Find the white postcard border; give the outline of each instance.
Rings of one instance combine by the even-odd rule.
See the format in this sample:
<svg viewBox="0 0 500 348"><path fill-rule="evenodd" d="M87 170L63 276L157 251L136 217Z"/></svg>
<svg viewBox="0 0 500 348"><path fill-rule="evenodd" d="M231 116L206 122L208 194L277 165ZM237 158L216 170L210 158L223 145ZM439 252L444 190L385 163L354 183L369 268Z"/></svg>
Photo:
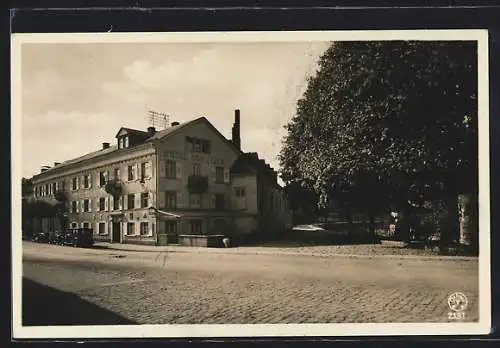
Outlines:
<svg viewBox="0 0 500 348"><path fill-rule="evenodd" d="M384 30L362 31L291 31L269 32L217 32L133 33L101 33L13 34L11 38L11 141L12 157L11 162L12 178L12 273L13 337L17 339L54 338L103 338L212 337L346 336L443 335L486 334L491 331L490 223L489 132L488 45L488 30L474 29L470 30ZM21 44L34 43L190 43L287 42L312 41L365 41L369 40L422 40L427 41L450 40L458 41L473 40L478 42L478 48L479 160L479 204L480 208L479 265L479 323L451 323L317 324L181 325L144 325L58 326L30 327L23 326L21 318L22 264L22 235L16 231L21 231L21 139L22 135L21 84Z"/></svg>

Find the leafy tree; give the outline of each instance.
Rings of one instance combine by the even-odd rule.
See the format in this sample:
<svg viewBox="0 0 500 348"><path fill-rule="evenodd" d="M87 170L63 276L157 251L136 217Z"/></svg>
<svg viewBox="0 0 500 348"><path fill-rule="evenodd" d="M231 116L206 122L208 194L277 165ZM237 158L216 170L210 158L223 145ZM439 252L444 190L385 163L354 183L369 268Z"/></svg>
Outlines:
<svg viewBox="0 0 500 348"><path fill-rule="evenodd" d="M335 42L320 59L317 74L308 80L308 87L303 97L298 101L296 114L286 127L288 131L280 155L283 181L311 185L319 197L319 204L325 206L333 198L343 195L351 205L363 210L373 217L379 211L386 211L392 205L404 210L409 201L412 205L422 205L426 201L442 199L446 202L450 218L449 231L458 230L457 195L462 192L477 193L477 51L475 42L440 42L381 41L377 42Z"/></svg>
<svg viewBox="0 0 500 348"><path fill-rule="evenodd" d="M105 191L115 199L119 198L122 194L123 190L123 188L121 184L120 181L114 179L110 179L106 184L105 187Z"/></svg>

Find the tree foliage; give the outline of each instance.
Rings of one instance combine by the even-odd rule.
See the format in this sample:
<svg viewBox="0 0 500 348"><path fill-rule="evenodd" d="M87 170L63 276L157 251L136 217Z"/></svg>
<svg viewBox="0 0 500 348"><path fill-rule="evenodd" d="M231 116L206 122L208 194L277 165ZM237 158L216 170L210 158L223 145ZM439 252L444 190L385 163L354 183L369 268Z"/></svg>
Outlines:
<svg viewBox="0 0 500 348"><path fill-rule="evenodd" d="M280 155L283 180L287 183L295 182L313 189L320 196L319 205L326 205L330 199L349 193L347 199L355 201L358 207L372 211L405 204L409 200L415 204L460 192L475 192L477 188L477 51L475 42L423 42L387 41L383 42L348 42L334 43L320 59L317 74L308 80L308 87L303 97L298 101L296 114L286 127L287 132Z"/></svg>
<svg viewBox="0 0 500 348"><path fill-rule="evenodd" d="M109 194L115 199L121 196L123 191L123 189L122 185L119 180L111 179L105 185L105 191Z"/></svg>

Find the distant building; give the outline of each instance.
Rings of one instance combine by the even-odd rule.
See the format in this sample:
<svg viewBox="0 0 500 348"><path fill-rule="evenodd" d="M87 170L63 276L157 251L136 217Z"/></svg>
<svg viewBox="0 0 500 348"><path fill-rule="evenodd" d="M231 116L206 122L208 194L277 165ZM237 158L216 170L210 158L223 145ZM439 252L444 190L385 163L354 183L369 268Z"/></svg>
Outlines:
<svg viewBox="0 0 500 348"><path fill-rule="evenodd" d="M54 194L60 190L68 193L67 207L68 227L85 227L93 229L96 240L118 243L134 243L158 245L177 242L179 235L207 235L222 234L235 237L255 233L270 233L291 228L291 214L283 189L278 185L276 172L255 153L243 153L241 149L240 128L240 112L236 109L231 141L226 139L204 116L182 124L174 122L166 129L157 132L153 126L144 131L123 127L116 133L116 144L103 143L101 150L49 167L43 167L40 174L33 176L34 198L54 202ZM109 181L118 183L122 193L116 199L104 190ZM61 229L57 222L42 224L43 229Z"/></svg>

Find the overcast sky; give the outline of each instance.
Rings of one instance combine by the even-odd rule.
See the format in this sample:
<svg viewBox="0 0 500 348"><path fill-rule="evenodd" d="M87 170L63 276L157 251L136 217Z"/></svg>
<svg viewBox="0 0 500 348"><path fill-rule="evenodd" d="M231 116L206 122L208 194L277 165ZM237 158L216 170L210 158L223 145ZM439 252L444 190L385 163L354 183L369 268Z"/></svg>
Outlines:
<svg viewBox="0 0 500 348"><path fill-rule="evenodd" d="M317 59L328 47L328 43L303 43L190 44L112 44L108 43L94 44L22 44L22 135L23 177L29 177L39 172L41 166L64 161L99 149L102 142L115 142L114 136L121 126L146 130L148 126L147 109L171 114L170 121L182 122L204 115L225 137L230 138L235 107L241 109L241 124L242 150L256 152L277 170L278 166L277 156L284 133L283 127L293 116L297 99L301 97L306 87L306 78L315 72Z"/></svg>

